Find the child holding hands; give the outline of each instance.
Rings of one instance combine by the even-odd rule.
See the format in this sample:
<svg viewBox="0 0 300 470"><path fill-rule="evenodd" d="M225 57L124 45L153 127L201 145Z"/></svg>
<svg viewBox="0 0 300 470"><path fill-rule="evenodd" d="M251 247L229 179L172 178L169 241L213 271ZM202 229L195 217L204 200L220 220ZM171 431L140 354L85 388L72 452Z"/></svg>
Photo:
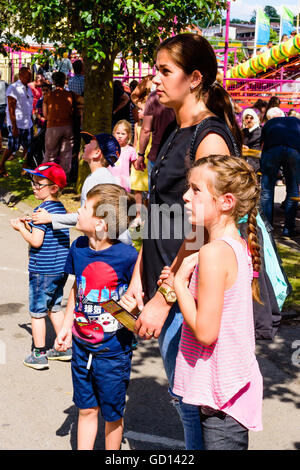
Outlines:
<svg viewBox="0 0 300 470"><path fill-rule="evenodd" d="M134 198L118 185L100 184L91 189L87 194L85 205L78 210L79 215L76 227L85 234L73 242L65 267L66 272L75 275L76 279L70 293L63 326L55 341L55 349L62 351L68 350L72 340L72 374L74 393L74 403L79 409L78 434L78 449L93 450L98 428L98 415L100 410L105 422L105 450L120 450L123 430L123 421L126 393L130 377L133 334L125 328L112 316L103 310L101 302L111 299L118 300L126 292L137 257L137 252L133 247L122 243L118 240L119 234L127 228L129 220L128 209L134 202Z"/></svg>
<svg viewBox="0 0 300 470"><path fill-rule="evenodd" d="M194 246L189 247L194 253L185 257L180 265L165 266L158 282L158 286L166 279L173 284L183 319L180 346L176 361L173 394L184 403L198 407L205 450L244 450L248 448L248 430L258 431L262 429L262 403L263 389L262 378L255 355L255 339L252 298L260 302L258 278L260 267L260 254L256 231L256 218L259 193L255 172L244 160L226 156L211 156L197 160L189 173L189 188L184 196L185 206L191 226L206 229L205 244L195 252ZM237 226L238 220L248 214L248 244L241 238ZM124 297L130 297L128 292Z"/></svg>
<svg viewBox="0 0 300 470"><path fill-rule="evenodd" d="M262 430L261 414L262 404L262 378L255 355L255 341L252 296L260 302L258 280L260 263L259 248L256 235L256 218L259 193L254 172L248 164L241 159L224 156L211 156L197 160L189 174L189 188L184 197L190 223L195 226L204 226L208 233L208 242L198 252L186 257L175 275L174 287L184 320L182 330L181 341L176 363L173 393L182 398L183 402L198 406L203 433L205 450L245 450L248 446L248 430ZM237 226L238 219L248 214L248 246L240 236Z"/></svg>

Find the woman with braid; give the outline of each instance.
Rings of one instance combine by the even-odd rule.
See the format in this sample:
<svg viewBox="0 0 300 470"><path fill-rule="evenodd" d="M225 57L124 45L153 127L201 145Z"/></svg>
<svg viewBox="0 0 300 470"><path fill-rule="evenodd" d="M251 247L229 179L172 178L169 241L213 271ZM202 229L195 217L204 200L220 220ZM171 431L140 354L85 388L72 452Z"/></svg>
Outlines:
<svg viewBox="0 0 300 470"><path fill-rule="evenodd" d="M189 188L183 197L190 223L194 226L204 226L208 234L208 241L198 252L185 257L174 278L174 287L184 320L179 351L177 356L173 392L185 403L198 406L205 450L246 450L248 446L248 430L258 431L262 429L262 378L255 355L255 342L252 297L260 302L258 280L260 265L260 256L256 233L256 218L259 192L254 171L244 160L225 156L210 156L196 160L189 174ZM237 226L238 220L248 214L248 243L241 238Z"/></svg>

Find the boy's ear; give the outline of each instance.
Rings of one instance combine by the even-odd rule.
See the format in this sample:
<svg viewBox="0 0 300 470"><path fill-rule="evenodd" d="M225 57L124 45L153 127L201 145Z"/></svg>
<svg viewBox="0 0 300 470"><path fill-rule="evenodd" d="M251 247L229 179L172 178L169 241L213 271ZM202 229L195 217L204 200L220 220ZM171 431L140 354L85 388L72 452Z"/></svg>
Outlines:
<svg viewBox="0 0 300 470"><path fill-rule="evenodd" d="M103 155L101 148L98 146L97 147L95 150L97 154L97 158L101 158Z"/></svg>
<svg viewBox="0 0 300 470"><path fill-rule="evenodd" d="M52 184L54 185L50 186L50 190L51 194L57 194L59 192L60 188L57 184Z"/></svg>
<svg viewBox="0 0 300 470"><path fill-rule="evenodd" d="M103 239L104 235L105 237L108 231L108 227L107 224L104 219L99 219L96 224L95 229L97 238L102 239Z"/></svg>

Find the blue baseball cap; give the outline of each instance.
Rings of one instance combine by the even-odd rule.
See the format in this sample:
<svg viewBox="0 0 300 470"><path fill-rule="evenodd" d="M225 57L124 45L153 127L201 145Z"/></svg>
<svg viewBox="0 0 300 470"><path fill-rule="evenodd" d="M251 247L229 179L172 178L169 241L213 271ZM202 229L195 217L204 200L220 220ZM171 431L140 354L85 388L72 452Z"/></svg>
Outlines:
<svg viewBox="0 0 300 470"><path fill-rule="evenodd" d="M80 134L83 139L85 143L89 143L92 140L96 140L100 149L101 149L103 155L110 165L114 166L120 155L121 149L119 143L113 135L105 133L101 133L96 135L83 131Z"/></svg>

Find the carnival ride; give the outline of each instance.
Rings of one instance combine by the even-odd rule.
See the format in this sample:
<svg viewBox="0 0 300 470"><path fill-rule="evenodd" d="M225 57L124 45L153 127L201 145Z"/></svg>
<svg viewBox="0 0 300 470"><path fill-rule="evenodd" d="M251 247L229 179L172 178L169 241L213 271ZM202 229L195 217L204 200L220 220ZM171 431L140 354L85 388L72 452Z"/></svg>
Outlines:
<svg viewBox="0 0 300 470"><path fill-rule="evenodd" d="M300 74L300 34L296 34L293 38L274 46L266 51L248 60L233 67L227 71L224 85L234 100L238 102L241 106L252 106L258 98L266 100L272 96L277 96L282 103L281 107L286 111L292 108L300 108L300 81L296 81Z"/></svg>
<svg viewBox="0 0 300 470"><path fill-rule="evenodd" d="M274 46L266 51L234 67L227 71L226 77L231 78L243 78L254 77L258 74L265 72L271 67L278 66L280 63L289 61L290 59L298 56L300 51L300 34L296 34L293 38Z"/></svg>

